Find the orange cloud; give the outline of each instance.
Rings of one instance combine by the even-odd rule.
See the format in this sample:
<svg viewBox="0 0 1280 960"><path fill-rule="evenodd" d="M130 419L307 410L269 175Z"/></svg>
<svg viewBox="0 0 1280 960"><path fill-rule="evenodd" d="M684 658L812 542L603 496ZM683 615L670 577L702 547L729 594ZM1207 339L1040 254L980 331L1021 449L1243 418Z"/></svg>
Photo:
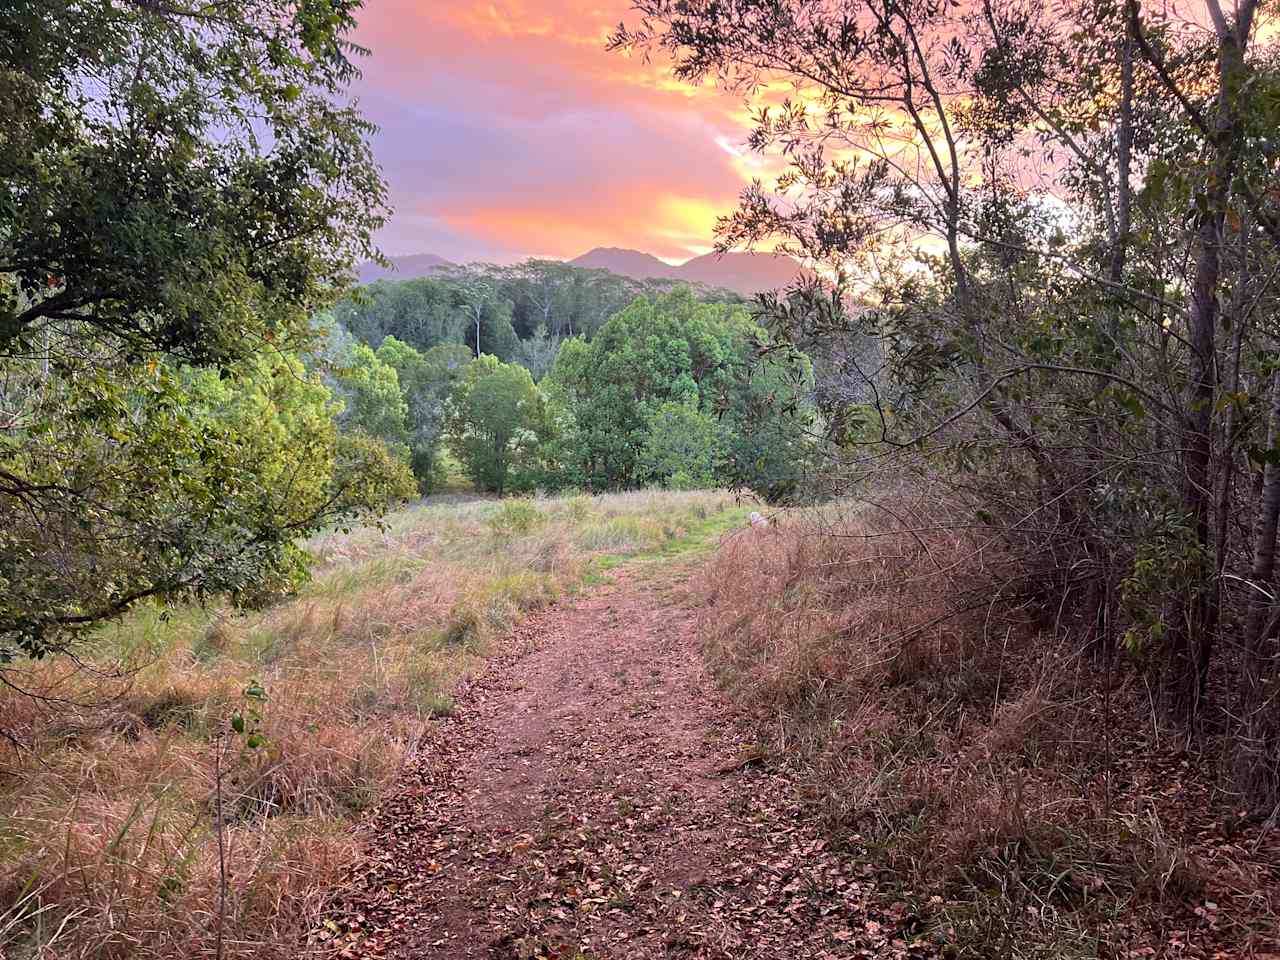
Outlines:
<svg viewBox="0 0 1280 960"><path fill-rule="evenodd" d="M708 85L694 86L675 79L668 66L605 50L606 36L629 14L628 0L495 0L491 2L370 0L354 39L371 50L357 94L381 130L374 147L387 175L398 214L382 237L390 253L433 252L450 258L515 257L530 253L571 257L594 245L629 245L672 259L685 259L710 247L715 217L732 209L738 191L763 169L760 159L741 151L747 117L739 102Z"/></svg>

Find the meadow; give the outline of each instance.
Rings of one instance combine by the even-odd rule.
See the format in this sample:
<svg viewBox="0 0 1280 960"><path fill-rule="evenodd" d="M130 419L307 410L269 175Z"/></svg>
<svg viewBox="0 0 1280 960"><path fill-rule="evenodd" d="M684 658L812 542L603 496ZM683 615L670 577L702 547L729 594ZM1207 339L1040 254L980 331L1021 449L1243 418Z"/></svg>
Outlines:
<svg viewBox="0 0 1280 960"><path fill-rule="evenodd" d="M715 543L719 533L743 523L747 513L727 493L635 492L608 495L493 501L454 495L423 502L388 515L382 528L327 532L308 544L317 561L312 578L294 598L257 613L218 608L142 606L121 622L106 626L74 656L6 666L0 695L0 727L9 737L0 771L0 953L7 957L296 957L313 931L323 904L359 853L355 829L433 718L449 714L453 687L523 614L597 582L614 565L645 555L668 557Z"/></svg>

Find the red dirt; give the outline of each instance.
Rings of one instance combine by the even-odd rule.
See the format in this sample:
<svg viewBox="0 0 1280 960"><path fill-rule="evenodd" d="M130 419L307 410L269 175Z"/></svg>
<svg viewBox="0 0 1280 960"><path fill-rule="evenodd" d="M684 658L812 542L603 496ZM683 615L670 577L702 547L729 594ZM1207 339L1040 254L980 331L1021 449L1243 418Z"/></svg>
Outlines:
<svg viewBox="0 0 1280 960"><path fill-rule="evenodd" d="M686 584L688 569L633 567L587 597L565 601L527 619L498 655L460 691L456 715L435 723L369 825L368 856L328 924L346 957L604 960L608 958L810 958L906 955L915 951L901 938L902 920L869 913L870 869L835 856L806 819L795 786L758 763L737 719L704 672L693 629L696 599Z"/></svg>

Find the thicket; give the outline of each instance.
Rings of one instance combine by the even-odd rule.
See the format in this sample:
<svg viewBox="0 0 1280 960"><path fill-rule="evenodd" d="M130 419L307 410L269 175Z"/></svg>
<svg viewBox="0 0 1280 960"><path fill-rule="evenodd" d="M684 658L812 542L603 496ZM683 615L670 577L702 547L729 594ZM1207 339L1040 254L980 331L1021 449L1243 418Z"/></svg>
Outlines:
<svg viewBox="0 0 1280 960"><path fill-rule="evenodd" d="M1280 106L1276 40L1255 0L1224 10L1217 1L1148 9L1138 0L1090 0L1043 8L996 0L965 7L910 0L846 0L818 5L792 0L639 0L640 24L617 32L615 45L663 50L681 78L746 92L791 83L793 94L760 110L752 146L782 149L790 166L773 187L755 183L719 229L722 246L768 243L805 260L829 281L764 303L770 332L815 356L821 424L845 455L828 465L850 491L877 477L915 476L944 483L970 512L951 521L996 531L1018 563L987 585L998 603L1038 605L1053 630L1099 656L1122 658L1150 681L1165 720L1193 733L1243 802L1270 811L1280 793L1280 649L1275 550L1280 508L1280 376L1275 278L1280 260L1280 173L1274 161Z"/></svg>

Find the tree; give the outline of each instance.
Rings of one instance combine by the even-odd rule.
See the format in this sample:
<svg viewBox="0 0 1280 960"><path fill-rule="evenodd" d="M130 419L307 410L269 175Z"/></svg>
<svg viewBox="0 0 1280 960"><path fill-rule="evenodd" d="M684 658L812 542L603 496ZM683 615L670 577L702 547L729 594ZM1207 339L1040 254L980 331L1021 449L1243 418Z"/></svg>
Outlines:
<svg viewBox="0 0 1280 960"><path fill-rule="evenodd" d="M0 275L0 357L27 356L75 322L138 353L156 350L200 363L230 362L270 341L280 346L306 336L308 315L346 281L354 260L374 255L369 236L385 219L384 190L365 140L372 127L342 97L355 72L345 34L354 27L357 3L344 0L293 6L270 0L234 0L206 10L102 0L71 6L57 0L17 0L0 17L0 183Z"/></svg>
<svg viewBox="0 0 1280 960"><path fill-rule="evenodd" d="M433 278L419 278L400 282L381 280L358 291L334 309L335 318L358 339L376 348L391 335L421 352L442 344L465 343L467 319L462 313L457 290L448 282Z"/></svg>
<svg viewBox="0 0 1280 960"><path fill-rule="evenodd" d="M547 437L547 423L542 399L527 370L516 365L505 364L491 356L480 356L467 365L450 395L446 409L444 435L450 449L461 462L467 474L479 489L493 491L502 496L510 486L529 487L536 481L540 447Z"/></svg>
<svg viewBox="0 0 1280 960"><path fill-rule="evenodd" d="M345 406L339 418L339 424L346 430L359 430L393 445L402 445L408 440L408 405L403 394L396 368L385 362L365 344L357 343L352 346L349 354L341 360L336 372L336 381Z"/></svg>
<svg viewBox="0 0 1280 960"><path fill-rule="evenodd" d="M500 270L489 265L481 264L450 271L447 275L454 288L459 308L468 326L467 342L471 345L476 357L487 354L504 361L510 358L519 341L512 324L512 303L501 297L499 288Z"/></svg>
<svg viewBox="0 0 1280 960"><path fill-rule="evenodd" d="M698 381L718 373L727 346L716 335L723 332L717 322L724 312L721 308L698 304L686 289L655 301L638 299L605 324L589 344L574 338L564 342L548 380L548 388L566 415L563 461L569 465L576 482L603 489L632 487L640 483L639 458L647 437L649 410L669 400L699 406L702 402Z"/></svg>
<svg viewBox="0 0 1280 960"><path fill-rule="evenodd" d="M241 597L300 576L304 556L293 542L326 524L377 508L399 492L405 475L376 448L333 432L334 409L290 357L318 339L310 319L347 283L353 262L374 255L370 235L383 223L385 191L366 142L371 127L348 101L355 2L335 0L300 5L244 0L191 9L138 2L19 0L0 12L0 517L2 525L0 644L7 655L53 651L143 598L174 600L227 592Z"/></svg>
<svg viewBox="0 0 1280 960"><path fill-rule="evenodd" d="M553 366L562 341L548 335L546 328L539 325L528 338L520 342L513 355L513 359L528 370L536 382L548 374Z"/></svg>
<svg viewBox="0 0 1280 960"><path fill-rule="evenodd" d="M407 418L411 463L422 493L429 493L440 481L439 445L444 425L446 400L471 358L469 349L460 344L440 345L422 353L388 335L377 351L377 358L396 371L401 391L407 407Z"/></svg>
<svg viewBox="0 0 1280 960"><path fill-rule="evenodd" d="M720 228L720 248L775 242L833 279L761 303L762 316L779 339L827 345L818 393L832 438L875 445L855 461L948 477L1035 573L1061 614L1061 627L1093 637L1099 650L1125 647L1152 668L1171 714L1192 721L1205 712L1210 673L1234 648L1253 700L1233 757L1249 756L1248 789L1280 790L1280 735L1259 669L1275 669L1275 542L1280 514L1273 390L1280 335L1270 273L1278 263L1277 42L1256 28L1257 3L1204 0L1201 32L1134 0L1104 0L1033 9L1011 0L986 0L968 9L913 0L639 0L640 27L617 31L615 45L664 49L682 80L712 79L744 94L782 79L796 87L792 99L759 112L751 146L782 151L790 167L771 188L756 182Z"/></svg>
<svg viewBox="0 0 1280 960"><path fill-rule="evenodd" d="M726 431L713 416L688 403L668 401L651 410L648 417L648 428L639 458L639 469L643 482L676 489L708 489L718 485L720 464L726 441Z"/></svg>
<svg viewBox="0 0 1280 960"><path fill-rule="evenodd" d="M604 489L633 487L646 482L666 482L675 472L672 432L683 417L687 426L708 443L699 445L698 466L690 465L690 475L707 484L712 461L717 483L727 479L720 454L732 450L744 457L753 446L740 438L750 433L765 436L775 423L781 433L794 430L794 423L778 421L776 413L767 413L764 392L754 406L748 399L753 339L766 337L737 306L699 303L687 287L651 300L640 298L609 320L589 343L575 337L563 343L551 373L544 382L559 428L559 445L554 458L563 468L568 482ZM787 400L799 404L797 392L772 383L780 407ZM722 419L723 442L710 442L707 423ZM743 468L744 485L753 485L755 475ZM756 382L762 389L767 380L762 374ZM706 463L704 455L714 453L714 460ZM662 440L652 436L656 424ZM760 420L746 419L748 411Z"/></svg>
<svg viewBox="0 0 1280 960"><path fill-rule="evenodd" d="M257 602L293 588L306 572L306 555L295 541L320 527L413 493L406 468L360 437L339 437L335 423L336 406L325 387L291 358L260 356L238 363L224 374L163 363L111 368L96 360L6 367L3 388L6 413L16 415L19 426L0 433L0 661L58 651L100 621L118 616L139 600L203 600L225 592L242 602Z"/></svg>

